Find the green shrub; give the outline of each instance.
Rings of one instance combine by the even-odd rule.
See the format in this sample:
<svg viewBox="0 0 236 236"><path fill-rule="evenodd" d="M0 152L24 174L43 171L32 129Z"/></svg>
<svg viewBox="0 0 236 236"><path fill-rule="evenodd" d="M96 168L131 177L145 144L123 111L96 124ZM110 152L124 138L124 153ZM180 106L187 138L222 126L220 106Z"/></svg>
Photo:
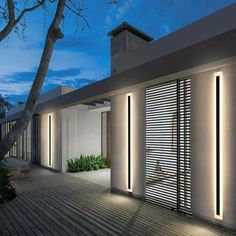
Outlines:
<svg viewBox="0 0 236 236"><path fill-rule="evenodd" d="M102 169L107 167L106 159L101 155L96 156L94 155L85 155L81 154L79 158L78 158L67 160L67 171L70 172L75 172L88 171Z"/></svg>
<svg viewBox="0 0 236 236"><path fill-rule="evenodd" d="M79 166L79 159L73 159L75 160L71 159L69 160L67 160L67 170L70 172L78 172Z"/></svg>
<svg viewBox="0 0 236 236"><path fill-rule="evenodd" d="M10 179L10 171L9 166L8 168L2 159L0 162L0 202L1 204L5 202L5 201L9 201L15 198L16 196L16 192L12 185L11 186Z"/></svg>

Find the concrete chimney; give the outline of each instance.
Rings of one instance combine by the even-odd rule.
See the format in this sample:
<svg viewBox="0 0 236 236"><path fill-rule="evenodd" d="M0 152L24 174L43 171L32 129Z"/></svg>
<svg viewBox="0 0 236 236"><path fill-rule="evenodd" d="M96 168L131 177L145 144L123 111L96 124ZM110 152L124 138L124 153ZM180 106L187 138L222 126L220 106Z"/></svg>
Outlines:
<svg viewBox="0 0 236 236"><path fill-rule="evenodd" d="M111 75L117 74L118 73L122 71L120 70L124 70L124 65L121 65L122 61L122 58L134 50L143 45L148 43L153 40L153 38L131 25L126 22L124 22L108 33L111 39Z"/></svg>

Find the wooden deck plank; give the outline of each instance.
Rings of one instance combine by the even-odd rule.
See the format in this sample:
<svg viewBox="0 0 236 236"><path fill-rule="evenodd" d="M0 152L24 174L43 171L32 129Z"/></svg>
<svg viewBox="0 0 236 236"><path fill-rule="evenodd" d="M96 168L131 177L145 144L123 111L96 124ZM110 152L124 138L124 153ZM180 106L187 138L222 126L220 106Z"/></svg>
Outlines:
<svg viewBox="0 0 236 236"><path fill-rule="evenodd" d="M13 216L8 212L5 205L1 208L1 212L4 214L1 214L1 218L3 222L7 228L11 236L12 235L16 235L17 233L18 232L22 234L25 234L25 232L20 228L19 227Z"/></svg>
<svg viewBox="0 0 236 236"><path fill-rule="evenodd" d="M14 205L14 209L10 206L12 205L8 203L6 204L5 205L6 209L11 215L11 222L14 222L14 227L15 225L16 232L21 232L21 231L26 233L26 235L32 235L34 231L31 230L31 227L28 226L26 220L26 215L20 214L18 208L15 203Z"/></svg>
<svg viewBox="0 0 236 236"><path fill-rule="evenodd" d="M172 235L202 235L206 236L227 235L236 235L236 233L216 226L212 224L208 224L192 217L180 215L164 208L142 201L122 195L110 193L106 187L89 182L83 179L77 178L66 174L54 173L43 175L33 175L27 179L14 181L14 185L18 193L18 197L6 205L0 205L0 234L5 235L15 235L19 234L24 235L101 235Z"/></svg>
<svg viewBox="0 0 236 236"><path fill-rule="evenodd" d="M86 214L86 210L87 212L89 208L85 209L84 208L83 214ZM86 203L84 199L82 207L84 205L86 208ZM117 217L115 217L116 224L117 226L117 222L119 218ZM94 201L90 202L92 201L89 201L88 206L91 206L91 203ZM91 207L94 209L97 209L98 205L96 206ZM124 220L124 216L125 212L121 215L123 215L122 219ZM114 232L115 230L115 225L114 223L113 230ZM104 214L104 204L102 205L103 207L103 211L102 211ZM94 218L96 219L97 222L99 219L99 217ZM49 197L52 195L49 193L48 192L49 196L47 197ZM127 221L123 222L122 227L125 225L123 224ZM62 201L62 197L60 197L60 201ZM67 201L67 205L69 208L68 203L68 198ZM90 218L92 218L92 214L90 214ZM110 227L108 225L110 224L107 224L106 227ZM97 214L97 212L100 212L98 211L96 211L96 216ZM111 208L109 209L110 211L111 213ZM93 213L95 213L94 210ZM127 216L130 217L130 216L131 215ZM101 224L102 224L102 222L100 222ZM74 202L73 200L72 202ZM96 202L95 200L94 202ZM110 218L112 218L111 216ZM103 221L103 225L104 223ZM74 209L74 206L73 207ZM117 213L117 210L116 211ZM89 221L89 218L88 219Z"/></svg>
<svg viewBox="0 0 236 236"><path fill-rule="evenodd" d="M15 206L21 211L21 215L24 216L24 214L27 218L26 222L28 226L32 229L36 229L32 231L34 232L37 231L37 234L40 235L53 235L57 236L60 234L57 234L55 229L49 227L48 223L47 221L46 221L41 217L36 214L36 212L32 205L28 206L28 202L25 201L25 199L21 199L20 203L23 204L24 207L21 206L18 202L19 201L15 201L14 206ZM56 233L51 233L50 231L54 231ZM47 227L44 226L46 225ZM37 212L38 214L38 211ZM49 231L48 229L49 228Z"/></svg>
<svg viewBox="0 0 236 236"><path fill-rule="evenodd" d="M25 199L29 202L34 205L37 205L34 203L35 201L40 208L37 210L41 210L40 209L48 216L49 216L50 221L54 223L56 222L57 228L56 226L58 232L61 231L63 231L62 235L69 233L72 235L76 235L77 231L83 232L84 234L88 234L80 225L76 225L70 222L70 221L66 215L61 214L58 209L59 207L60 210L61 206L55 206L55 204L51 202L49 196L46 200L43 193L42 195L41 193L40 197L35 196L32 198L28 193L28 197ZM50 200L50 204L46 204L44 203ZM20 186L23 188L28 188L26 187ZM44 209L46 209L46 213L45 211ZM54 226L55 228L55 223ZM63 225L62 223L63 221Z"/></svg>
<svg viewBox="0 0 236 236"><path fill-rule="evenodd" d="M65 222L63 223L67 224L68 221L70 225L70 227L74 228L74 232L75 232L79 231L84 233L85 234L89 234L90 232L91 236L95 230L99 235L108 235L112 233L111 231L109 232L108 228L105 228L101 229L99 224L97 222L99 219L96 218L96 220L92 222L94 223L89 225L88 223L90 219L91 218L85 217L85 212L76 211L75 212L73 208L69 208L68 205L68 200L66 204L64 204L61 200L61 196L59 201L57 196L57 198L56 198L51 194L44 193L44 194L40 196L40 198L36 197L36 201L41 204L44 204L45 201L52 200L52 205L48 207L52 209L56 210L59 215L64 216ZM84 229L81 228L80 225L75 222L73 222L77 220L81 223L80 224L84 226ZM58 208L59 209L61 210L59 212ZM91 217L92 219L92 215L90 215Z"/></svg>
<svg viewBox="0 0 236 236"><path fill-rule="evenodd" d="M32 208L35 212L31 215L37 215L37 217L33 220L36 222L38 222L40 230L44 232L45 232L46 235L51 235L56 236L60 235L60 236L64 235L65 232L57 225L57 222L55 222L46 214L45 213L43 209L41 209L41 207L27 198L25 199L27 205L28 203L28 211L31 211L32 213ZM27 211L26 214L28 214Z"/></svg>
<svg viewBox="0 0 236 236"><path fill-rule="evenodd" d="M101 213L97 211L96 211L96 207L99 205L93 207L95 208L92 210L92 212L90 208L85 208L88 206L92 206L91 204L94 203L89 200L89 202L87 206L87 203L84 201L83 203L85 204L75 204L75 203L74 199L70 199L68 202L68 196L67 198L60 196L60 200L58 200L58 198L53 197L50 192L48 192L44 194L49 194L48 198L49 197L53 198L53 201L59 201L57 202L65 205L65 206L75 212L79 212L82 211L83 213L83 214L87 215L87 213L89 213L88 215L92 217L93 219L93 215L95 212L97 213ZM101 214L100 216L104 215L105 214ZM96 220L100 220L98 219L96 218ZM102 223L101 221L100 223ZM108 224L107 226L109 226ZM104 207L104 204L103 205Z"/></svg>
<svg viewBox="0 0 236 236"><path fill-rule="evenodd" d="M10 235L9 230L8 232L7 228L3 223L2 219L1 218L1 213L0 216L0 235L7 235L5 236Z"/></svg>

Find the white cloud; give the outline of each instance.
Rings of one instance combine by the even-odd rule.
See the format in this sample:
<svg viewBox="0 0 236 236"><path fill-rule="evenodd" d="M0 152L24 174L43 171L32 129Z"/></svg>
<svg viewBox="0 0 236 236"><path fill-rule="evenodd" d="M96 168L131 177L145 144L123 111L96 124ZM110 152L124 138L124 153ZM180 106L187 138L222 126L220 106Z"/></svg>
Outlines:
<svg viewBox="0 0 236 236"><path fill-rule="evenodd" d="M18 72L25 71L30 71L31 69L32 68L37 66L39 62L42 51L40 48L36 48L28 47L30 43L31 42L14 39L16 40L10 40L2 45L0 45L0 55L1 53L0 62L0 80L2 76L2 75L12 73L16 71Z"/></svg>
<svg viewBox="0 0 236 236"><path fill-rule="evenodd" d="M110 15L107 15L105 19L105 23L107 26L111 26L112 24L112 20Z"/></svg>
<svg viewBox="0 0 236 236"><path fill-rule="evenodd" d="M108 76L107 72L107 68L102 64L99 63L99 58L94 57L91 55L86 54L81 52L80 53L71 51L67 51L55 50L50 66L51 69L56 70L61 70L71 68L81 68L81 72L79 76L75 76L74 78L78 78L95 79L103 79L103 78ZM65 78L65 80L70 79L74 79L71 77L69 78Z"/></svg>
<svg viewBox="0 0 236 236"><path fill-rule="evenodd" d="M123 5L118 8L116 14L116 19L118 20L124 16L125 14L132 6L133 1L131 0L129 1L125 1Z"/></svg>
<svg viewBox="0 0 236 236"><path fill-rule="evenodd" d="M109 8L108 14L106 15L105 20L105 25L109 27L110 26L112 25L113 21L116 21L121 19L128 11L128 10L134 6L134 4L133 0L125 0L123 4L119 6L113 5L113 7Z"/></svg>
<svg viewBox="0 0 236 236"><path fill-rule="evenodd" d="M42 51L41 49L37 49L31 50L33 49L11 48L0 48L0 55L1 53L0 62L0 82L1 84L0 89L2 88L2 84L10 82L6 80L8 76L15 72L21 72L32 71L32 68L37 68ZM70 51L54 50L52 58L50 64L50 68L54 70L61 70L71 68L83 68L83 73L80 77L87 78L98 78L106 74L107 68L97 62L97 58L95 58L91 55L88 55L82 52Z"/></svg>
<svg viewBox="0 0 236 236"><path fill-rule="evenodd" d="M105 75L106 73L104 69L102 68L86 69L84 68L80 71L82 72L78 75L72 76L66 76L62 78L54 77L46 78L44 85L44 86L51 85L63 85L77 87L79 83L79 85L80 87L84 85L86 85L92 82L94 82L94 80L100 80L105 78L106 77ZM81 82L80 80L84 81L85 79L85 82Z"/></svg>
<svg viewBox="0 0 236 236"><path fill-rule="evenodd" d="M170 27L166 24L162 24L161 26L163 29L165 34L169 34L171 32Z"/></svg>
<svg viewBox="0 0 236 236"><path fill-rule="evenodd" d="M0 94L4 96L15 95L23 95L28 93L31 87L32 83L33 82L21 82L23 81L16 82L18 81L8 79L4 79L4 81L1 80L0 83Z"/></svg>

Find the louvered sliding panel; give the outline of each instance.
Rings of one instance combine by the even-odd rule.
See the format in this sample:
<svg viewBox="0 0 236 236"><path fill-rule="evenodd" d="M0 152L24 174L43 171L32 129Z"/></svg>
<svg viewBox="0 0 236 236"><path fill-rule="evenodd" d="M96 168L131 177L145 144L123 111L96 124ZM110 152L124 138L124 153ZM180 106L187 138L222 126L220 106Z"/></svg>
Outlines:
<svg viewBox="0 0 236 236"><path fill-rule="evenodd" d="M146 200L174 209L188 213L191 213L191 179L190 156L190 131L191 99L191 86L190 79L186 80L179 80L158 85L146 89Z"/></svg>
<svg viewBox="0 0 236 236"><path fill-rule="evenodd" d="M152 87L146 89L146 199L171 208L176 208L177 204L177 82L171 82Z"/></svg>
<svg viewBox="0 0 236 236"><path fill-rule="evenodd" d="M178 205L177 209L183 212L191 213L191 79L186 79L184 80L180 80L177 82L179 98L178 101L178 120L179 126L178 131L179 135L178 140L178 158L179 162L178 167L178 175L179 173L178 180Z"/></svg>

